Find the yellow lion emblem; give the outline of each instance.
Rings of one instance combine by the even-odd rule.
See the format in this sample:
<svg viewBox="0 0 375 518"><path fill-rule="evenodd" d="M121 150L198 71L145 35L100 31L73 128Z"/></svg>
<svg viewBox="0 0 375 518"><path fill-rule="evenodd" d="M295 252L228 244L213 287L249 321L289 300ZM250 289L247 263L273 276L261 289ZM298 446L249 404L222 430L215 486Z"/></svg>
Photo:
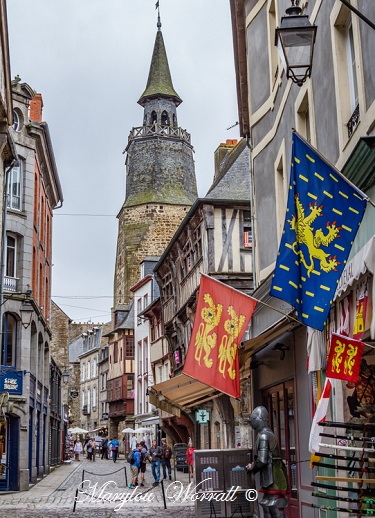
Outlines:
<svg viewBox="0 0 375 518"><path fill-rule="evenodd" d="M320 269L327 273L331 271L337 271L337 266L341 263L336 260L336 256L332 257L329 253L325 253L320 247L323 246L327 247L335 239L340 237L339 232L342 227L337 227L335 220L331 226L328 220L326 226L328 231L325 235L321 228L314 232L312 224L318 216L323 216L322 211L323 205L318 207L316 202L309 204L310 214L305 216L304 208L299 199L299 194L295 198L297 212L297 216L294 214L289 222L291 226L290 228L296 232L296 240L292 245L294 253L299 256L302 263L306 268L308 278L314 269L314 258L320 262ZM297 248L301 244L305 244L308 249L308 259L301 249Z"/></svg>
<svg viewBox="0 0 375 518"><path fill-rule="evenodd" d="M227 371L232 381L236 376L236 371L234 367L234 363L236 356L238 345L234 341L239 335L246 318L242 314L239 318L231 305L228 308L228 313L231 318L225 321L224 325L225 331L229 334L224 336L223 335L219 350L219 371L225 378L225 372L228 362L228 367Z"/></svg>
<svg viewBox="0 0 375 518"><path fill-rule="evenodd" d="M201 315L204 322L200 323L198 331L195 338L195 359L200 365L202 354L204 348L205 354L203 360L207 368L211 368L213 364L213 359L209 357L212 348L216 347L217 333L211 331L220 323L223 306L220 304L215 305L213 300L210 294L206 293L204 296L204 300L209 306L202 308Z"/></svg>

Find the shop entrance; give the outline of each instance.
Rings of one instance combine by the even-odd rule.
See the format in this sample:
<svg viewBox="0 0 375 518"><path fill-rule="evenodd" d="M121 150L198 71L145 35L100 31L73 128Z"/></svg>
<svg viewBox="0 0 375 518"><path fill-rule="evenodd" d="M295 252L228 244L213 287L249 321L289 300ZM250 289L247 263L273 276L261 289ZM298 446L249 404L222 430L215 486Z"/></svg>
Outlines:
<svg viewBox="0 0 375 518"><path fill-rule="evenodd" d="M295 421L294 410L295 406L294 387L294 380L290 380L265 390L262 393L263 405L268 409L271 429L273 430L278 440L281 456L285 463L287 468L289 487L291 491L289 498L289 504L287 509L285 509L285 513L288 518L298 518L299 514L297 478L297 466L295 432Z"/></svg>
<svg viewBox="0 0 375 518"><path fill-rule="evenodd" d="M0 490L18 490L18 463L19 441L19 418L17 417L7 415L0 420Z"/></svg>

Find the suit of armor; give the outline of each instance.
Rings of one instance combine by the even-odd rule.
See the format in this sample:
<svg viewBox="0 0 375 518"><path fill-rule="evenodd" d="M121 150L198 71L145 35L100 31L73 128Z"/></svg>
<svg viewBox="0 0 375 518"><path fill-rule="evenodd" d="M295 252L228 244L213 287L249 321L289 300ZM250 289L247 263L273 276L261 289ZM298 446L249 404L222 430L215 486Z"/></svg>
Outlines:
<svg viewBox="0 0 375 518"><path fill-rule="evenodd" d="M259 502L262 507L265 518L284 518L284 508L287 507L288 501L286 496L288 486L285 466L281 460L275 435L268 425L268 410L264 407L260 406L255 408L250 417L249 424L257 433L256 441L254 451L254 462L246 467L249 474L253 474L260 473L261 491L264 494L263 499Z"/></svg>

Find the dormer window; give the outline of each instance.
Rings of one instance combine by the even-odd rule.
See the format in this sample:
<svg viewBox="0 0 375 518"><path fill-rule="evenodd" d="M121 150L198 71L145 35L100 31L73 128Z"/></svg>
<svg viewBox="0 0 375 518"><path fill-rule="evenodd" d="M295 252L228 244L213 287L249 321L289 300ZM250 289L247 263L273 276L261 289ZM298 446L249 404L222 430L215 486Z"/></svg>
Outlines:
<svg viewBox="0 0 375 518"><path fill-rule="evenodd" d="M161 117L161 125L166 126L164 125L169 125L169 119L168 115L166 111L163 111Z"/></svg>

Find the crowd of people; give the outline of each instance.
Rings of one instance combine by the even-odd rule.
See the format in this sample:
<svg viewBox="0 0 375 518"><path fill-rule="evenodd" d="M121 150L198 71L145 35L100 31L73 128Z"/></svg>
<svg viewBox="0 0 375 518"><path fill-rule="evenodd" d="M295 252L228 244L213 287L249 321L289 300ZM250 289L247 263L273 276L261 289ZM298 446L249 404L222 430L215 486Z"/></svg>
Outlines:
<svg viewBox="0 0 375 518"><path fill-rule="evenodd" d="M151 463L151 470L154 481L152 486L158 486L162 475L164 480L172 480L172 470L171 466L172 452L172 448L168 445L166 437L161 439L161 444L158 445L156 440L153 440L149 448L144 439L138 443L133 436L130 442L130 452L127 459L130 464L131 478L129 490L139 485L143 487L145 484L145 476L147 463ZM80 462L80 456L84 454L88 460L95 462L97 454L101 459L117 461L120 445L117 437L111 438L107 435L98 440L92 437L87 434L84 440L83 445L78 435L74 443L74 452L76 460ZM188 465L189 473L193 474L194 453L195 449L190 440L186 452L186 464ZM126 451L126 437L124 437L124 454Z"/></svg>

